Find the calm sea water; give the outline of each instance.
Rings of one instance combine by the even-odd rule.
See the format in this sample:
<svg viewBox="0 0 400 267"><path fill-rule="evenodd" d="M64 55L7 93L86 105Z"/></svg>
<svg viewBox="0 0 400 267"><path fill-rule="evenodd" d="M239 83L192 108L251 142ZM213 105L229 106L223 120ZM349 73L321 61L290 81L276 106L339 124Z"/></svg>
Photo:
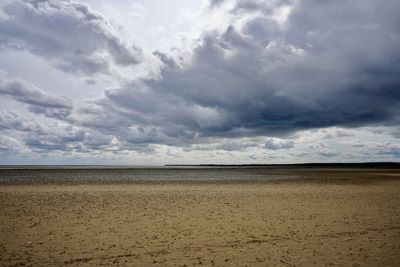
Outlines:
<svg viewBox="0 0 400 267"><path fill-rule="evenodd" d="M105 168L100 166L87 166L83 167L65 166L39 167L41 166L29 167L26 166L17 168L3 166L0 170L0 184L18 183L67 182L109 182L150 181L214 181L245 180L265 180L292 179L297 177L280 171L255 168L218 168L192 167L188 168L164 167L140 167L130 168L119 166Z"/></svg>

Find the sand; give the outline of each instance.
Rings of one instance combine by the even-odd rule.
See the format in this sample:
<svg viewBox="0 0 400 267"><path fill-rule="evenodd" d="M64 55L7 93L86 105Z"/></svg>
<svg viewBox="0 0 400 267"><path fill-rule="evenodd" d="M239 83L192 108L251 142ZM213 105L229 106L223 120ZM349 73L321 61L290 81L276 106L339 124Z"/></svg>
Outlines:
<svg viewBox="0 0 400 267"><path fill-rule="evenodd" d="M344 266L400 266L400 180L399 171L338 171L333 170L313 171L299 171L305 179L281 181L167 182L63 184L0 185L0 266L89 266L109 265L130 266Z"/></svg>

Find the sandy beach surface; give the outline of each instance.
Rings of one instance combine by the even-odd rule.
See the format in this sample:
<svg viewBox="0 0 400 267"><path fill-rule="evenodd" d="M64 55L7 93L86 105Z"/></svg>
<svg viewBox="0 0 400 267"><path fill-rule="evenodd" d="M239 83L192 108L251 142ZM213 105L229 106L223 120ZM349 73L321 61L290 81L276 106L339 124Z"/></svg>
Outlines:
<svg viewBox="0 0 400 267"><path fill-rule="evenodd" d="M268 181L257 180L225 181L165 181L133 182L18 184L0 184L0 266L97 266L101 265L140 266L400 266L400 170L314 170L289 170L289 175L298 175L299 179Z"/></svg>

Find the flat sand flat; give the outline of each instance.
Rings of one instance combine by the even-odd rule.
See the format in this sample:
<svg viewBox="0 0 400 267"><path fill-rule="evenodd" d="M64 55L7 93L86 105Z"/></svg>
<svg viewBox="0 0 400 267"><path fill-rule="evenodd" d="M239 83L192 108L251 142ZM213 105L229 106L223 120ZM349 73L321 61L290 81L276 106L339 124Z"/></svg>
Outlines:
<svg viewBox="0 0 400 267"><path fill-rule="evenodd" d="M344 266L400 266L400 181L397 171L383 171L369 175L369 171L303 171L301 179L279 181L193 182L159 182L105 183L4 185L0 186L0 266L97 266L101 265L140 266Z"/></svg>

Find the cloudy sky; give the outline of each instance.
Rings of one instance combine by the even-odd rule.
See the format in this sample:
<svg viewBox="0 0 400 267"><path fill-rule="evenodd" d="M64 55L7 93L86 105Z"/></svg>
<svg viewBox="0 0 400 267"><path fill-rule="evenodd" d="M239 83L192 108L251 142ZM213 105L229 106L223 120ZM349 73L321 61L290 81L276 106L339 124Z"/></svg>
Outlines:
<svg viewBox="0 0 400 267"><path fill-rule="evenodd" d="M400 161L400 1L396 0L189 0L87 0L83 1L61 0L1 0L0 5L0 164L148 164L153 165L173 163L271 163Z"/></svg>

